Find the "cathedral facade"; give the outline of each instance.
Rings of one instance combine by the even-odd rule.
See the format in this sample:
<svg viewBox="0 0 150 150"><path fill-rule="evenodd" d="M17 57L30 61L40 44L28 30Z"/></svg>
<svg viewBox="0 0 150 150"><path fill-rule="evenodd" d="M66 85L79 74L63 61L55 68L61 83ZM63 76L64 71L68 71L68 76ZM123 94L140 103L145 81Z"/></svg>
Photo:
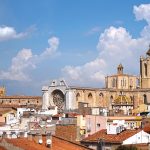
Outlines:
<svg viewBox="0 0 150 150"><path fill-rule="evenodd" d="M68 110L73 110L78 109L78 104L79 102L88 103L89 107L106 107L110 110L113 110L118 111L123 110L125 114L129 113L132 109L136 108L141 104L146 104L150 103L150 53L150 49L146 52L146 57L141 57L140 60L140 77L132 75L126 74L124 74L122 64L119 64L117 68L117 73L114 75L106 76L105 79L105 88L96 88L80 87L76 87L68 86L64 80L55 80L51 82L49 86L43 86L42 89L43 96L42 97L42 109L49 109L49 107L53 106L57 106L59 111Z"/></svg>

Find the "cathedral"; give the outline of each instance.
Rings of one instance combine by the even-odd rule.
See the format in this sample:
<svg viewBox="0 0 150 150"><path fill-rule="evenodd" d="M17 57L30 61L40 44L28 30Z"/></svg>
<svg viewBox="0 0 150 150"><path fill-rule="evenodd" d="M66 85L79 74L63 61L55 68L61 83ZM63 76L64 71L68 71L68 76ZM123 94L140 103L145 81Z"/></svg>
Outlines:
<svg viewBox="0 0 150 150"><path fill-rule="evenodd" d="M146 104L150 103L150 48L147 52L145 57L140 57L140 76L130 75L123 72L123 68L122 64L119 64L117 68L117 73L113 75L107 76L105 78L105 88L99 88L79 87L75 87L67 85L67 83L63 80L56 80L52 81L50 85L42 87L42 94L43 92L42 99L42 109L48 109L52 106L57 106L59 111L66 110L74 110L78 109L78 106L79 102L86 103L88 103L89 108L90 107L107 107L109 110L122 111L126 114L131 113L132 109L136 108L141 104Z"/></svg>

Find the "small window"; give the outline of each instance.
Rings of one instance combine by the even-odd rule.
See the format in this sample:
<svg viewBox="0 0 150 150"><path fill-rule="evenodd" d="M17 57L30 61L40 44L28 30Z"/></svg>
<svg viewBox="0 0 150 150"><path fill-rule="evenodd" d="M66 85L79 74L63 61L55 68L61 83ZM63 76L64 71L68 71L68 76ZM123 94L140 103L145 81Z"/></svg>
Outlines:
<svg viewBox="0 0 150 150"><path fill-rule="evenodd" d="M100 93L99 95L100 97L104 97L103 93Z"/></svg>
<svg viewBox="0 0 150 150"><path fill-rule="evenodd" d="M144 64L145 70L145 76L147 76L147 64Z"/></svg>
<svg viewBox="0 0 150 150"><path fill-rule="evenodd" d="M97 123L97 127L100 127L100 123Z"/></svg>

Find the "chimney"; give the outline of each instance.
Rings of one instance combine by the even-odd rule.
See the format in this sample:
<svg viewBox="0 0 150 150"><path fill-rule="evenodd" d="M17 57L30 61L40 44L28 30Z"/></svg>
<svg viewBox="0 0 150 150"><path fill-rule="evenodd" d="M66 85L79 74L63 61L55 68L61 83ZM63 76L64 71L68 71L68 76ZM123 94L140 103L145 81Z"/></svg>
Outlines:
<svg viewBox="0 0 150 150"><path fill-rule="evenodd" d="M47 133L46 138L46 146L49 148L53 147L52 146L52 137L51 133Z"/></svg>

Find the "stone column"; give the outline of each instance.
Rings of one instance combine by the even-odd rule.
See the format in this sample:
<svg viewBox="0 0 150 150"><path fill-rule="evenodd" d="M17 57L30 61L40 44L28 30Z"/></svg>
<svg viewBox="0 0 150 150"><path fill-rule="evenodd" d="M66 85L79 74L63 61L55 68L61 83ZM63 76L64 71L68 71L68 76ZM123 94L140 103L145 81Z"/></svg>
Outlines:
<svg viewBox="0 0 150 150"><path fill-rule="evenodd" d="M43 87L42 90L43 93L42 98L42 109L48 109L49 105L49 98L48 87Z"/></svg>

